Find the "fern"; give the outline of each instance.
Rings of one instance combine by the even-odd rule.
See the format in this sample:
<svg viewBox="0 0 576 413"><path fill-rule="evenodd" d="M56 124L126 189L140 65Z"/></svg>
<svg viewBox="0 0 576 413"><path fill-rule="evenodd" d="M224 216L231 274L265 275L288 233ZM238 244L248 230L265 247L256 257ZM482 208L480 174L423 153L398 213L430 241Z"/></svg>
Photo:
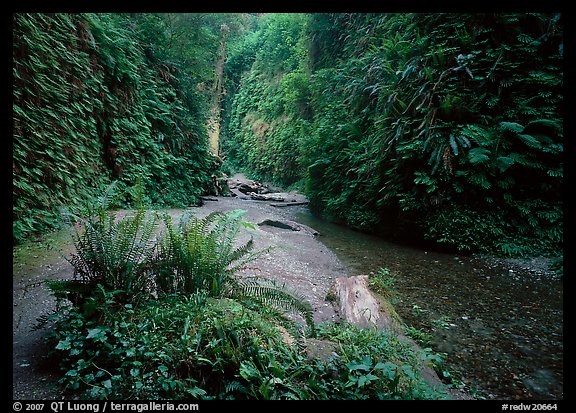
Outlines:
<svg viewBox="0 0 576 413"><path fill-rule="evenodd" d="M231 393L229 394L238 393L245 393L247 390L245 386L238 381L232 381L225 384L225 393Z"/></svg>
<svg viewBox="0 0 576 413"><path fill-rule="evenodd" d="M245 265L272 248L267 248L256 252L252 251L254 245L252 239L240 245L236 245L238 233L242 225L241 217L244 211L236 210L227 213L216 211L203 218L193 217L189 215L183 217L178 226L174 226L168 214L163 218L168 231L159 246L155 262L157 270L157 282L159 289L166 292L191 293L199 290L209 290L212 296L221 296L232 275Z"/></svg>
<svg viewBox="0 0 576 413"><path fill-rule="evenodd" d="M72 236L73 241L76 252L64 257L74 268L75 278L82 283L93 286L100 284L114 290L122 290L131 295L135 295L149 290L151 279L150 271L154 253L155 243L154 235L158 222L155 214L149 214L141 207L135 212L118 219L116 214L108 210L115 197L114 190L116 182L108 186L103 196L99 198L98 202L88 204L84 209L84 216L65 211L65 218L68 224L76 223Z"/></svg>
<svg viewBox="0 0 576 413"><path fill-rule="evenodd" d="M515 122L501 122L500 124L500 128L504 131L508 131L513 133L516 134L520 133L524 130L524 126L521 125Z"/></svg>
<svg viewBox="0 0 576 413"><path fill-rule="evenodd" d="M542 145L539 140L532 136L527 134L520 133L516 135L516 136L521 139L522 142L531 148L540 149L542 148Z"/></svg>
<svg viewBox="0 0 576 413"><path fill-rule="evenodd" d="M303 299L282 286L270 281L251 278L244 279L236 275L237 271L262 254L271 250L271 247L253 252L254 243L252 238L237 246L237 239L241 227L246 225L241 220L244 210L235 210L227 213L218 211L201 218L188 215L183 217L178 226L174 226L169 215L165 216L166 233L158 249L158 253L154 261L156 270L156 285L160 291L169 293L188 294L205 291L212 297L226 297L241 300L251 300L278 309L297 312L301 314L312 332L315 332L311 306Z"/></svg>
<svg viewBox="0 0 576 413"><path fill-rule="evenodd" d="M315 336L315 326L313 318L313 310L311 306L305 299L289 289L284 285L272 280L251 277L239 280L235 283L234 288L230 290L230 297L238 299L249 299L280 310L297 312L303 317L312 335Z"/></svg>
<svg viewBox="0 0 576 413"><path fill-rule="evenodd" d="M515 164L515 162L512 158L504 156L499 156L496 160L496 165L499 171L502 173L509 169L511 166ZM506 187L500 186L504 188Z"/></svg>
<svg viewBox="0 0 576 413"><path fill-rule="evenodd" d="M491 152L490 151L489 149L480 147L475 147L477 148L472 148L468 153L468 158L470 162L474 165L476 164L480 164L488 162L490 158L489 156Z"/></svg>
<svg viewBox="0 0 576 413"><path fill-rule="evenodd" d="M462 134L466 136L470 140L474 142L478 145L482 147L488 146L492 144L494 139L491 131L483 127L476 124L470 124L465 126L462 130Z"/></svg>

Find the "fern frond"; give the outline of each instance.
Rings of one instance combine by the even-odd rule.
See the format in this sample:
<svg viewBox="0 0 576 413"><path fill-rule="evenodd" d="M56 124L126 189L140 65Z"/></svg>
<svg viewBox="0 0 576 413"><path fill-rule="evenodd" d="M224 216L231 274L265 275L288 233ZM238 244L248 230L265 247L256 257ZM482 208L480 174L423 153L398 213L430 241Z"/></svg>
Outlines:
<svg viewBox="0 0 576 413"><path fill-rule="evenodd" d="M250 299L280 310L296 312L303 317L313 336L315 335L315 326L313 318L313 310L311 306L305 298L290 290L284 284L280 284L272 280L268 280L253 278L247 278L238 281L235 287L230 292L231 298L244 299Z"/></svg>
<svg viewBox="0 0 576 413"><path fill-rule="evenodd" d="M114 196L114 182L106 190L97 202L90 203L84 209L85 217L69 214L66 219L81 223L81 228L75 226L72 238L76 252L66 259L74 268L75 276L85 283L92 285L101 284L113 289L120 289L136 294L147 290L150 281L148 272L148 268L152 259L155 246L154 234L158 222L155 214L149 215L143 209L139 210L133 215L129 214L118 220L117 215L108 211Z"/></svg>
<svg viewBox="0 0 576 413"><path fill-rule="evenodd" d="M468 158L471 164L479 164L487 162L490 158L491 151L486 148L480 147L475 147L477 148L473 148L468 151Z"/></svg>
<svg viewBox="0 0 576 413"><path fill-rule="evenodd" d="M449 143L452 149L453 154L456 156L458 155L458 145L456 141L456 137L455 136L451 134L449 138Z"/></svg>
<svg viewBox="0 0 576 413"><path fill-rule="evenodd" d="M523 143L532 148L539 149L543 148L539 140L532 136L527 134L519 133L521 134L517 134L518 138L520 138Z"/></svg>
<svg viewBox="0 0 576 413"><path fill-rule="evenodd" d="M514 122L500 122L499 127L504 131L508 131L517 134L521 133L524 129L524 128L525 127L518 123Z"/></svg>
<svg viewBox="0 0 576 413"><path fill-rule="evenodd" d="M250 253L243 257L241 257L233 261L236 264L226 270L230 273L234 273L244 267L249 263L255 260L260 256L271 251L278 247L270 246L263 249Z"/></svg>
<svg viewBox="0 0 576 413"><path fill-rule="evenodd" d="M171 219L165 218L164 222L167 228L166 235L159 246L156 262L158 287L164 291L177 292L193 292L198 289L209 290L215 296L220 295L234 273L261 254L269 249L253 252L253 239L237 247L236 240L242 226L241 216L246 211L238 210L226 212L219 211L213 212L202 218L188 216L180 220L180 224L176 227L172 224Z"/></svg>
<svg viewBox="0 0 576 413"><path fill-rule="evenodd" d="M468 124L463 128L461 133L471 141L475 142L478 146L485 147L489 146L493 143L494 139L492 132L476 124Z"/></svg>
<svg viewBox="0 0 576 413"><path fill-rule="evenodd" d="M238 247L229 254L229 258L231 262L237 261L239 259L250 252L254 247L254 242L252 236L245 244Z"/></svg>
<svg viewBox="0 0 576 413"><path fill-rule="evenodd" d="M236 392L244 393L246 392L246 388L244 385L237 381L234 381L226 383L225 388L225 392L228 393L238 393Z"/></svg>

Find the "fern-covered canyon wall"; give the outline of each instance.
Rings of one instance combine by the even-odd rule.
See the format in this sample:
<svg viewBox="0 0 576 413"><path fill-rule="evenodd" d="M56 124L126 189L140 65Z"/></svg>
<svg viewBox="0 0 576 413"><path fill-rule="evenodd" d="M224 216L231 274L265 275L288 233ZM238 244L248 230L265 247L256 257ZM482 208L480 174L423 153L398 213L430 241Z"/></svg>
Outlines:
<svg viewBox="0 0 576 413"><path fill-rule="evenodd" d="M144 182L150 203L160 206L183 206L196 203L200 195L210 189L211 175L217 173L218 163L208 152L207 115L211 94L207 85L212 84L221 20L227 17L215 15L129 14L14 14L13 19L13 232L16 241L57 226L60 220L57 208L63 205L73 207L112 180L118 180L123 187L132 186L139 177Z"/></svg>
<svg viewBox="0 0 576 413"><path fill-rule="evenodd" d="M230 45L226 71L230 93L227 98L222 144L227 164L250 172L254 176L305 189L312 209L326 218L363 230L401 239L419 240L453 250L491 253L508 256L554 253L561 249L563 234L562 186L563 180L563 36L561 15L536 13L505 14L318 14L276 14L260 16L252 28Z"/></svg>
<svg viewBox="0 0 576 413"><path fill-rule="evenodd" d="M315 213L357 229L412 242L424 242L462 252L473 251L512 256L553 253L562 247L563 123L563 16L553 13L466 14L362 14L356 13L222 14L13 14L13 237L16 242L59 225L59 206L73 207L113 179L126 188L142 178L150 205L175 207L195 204L201 194L210 192L224 158L223 171L244 170L252 176L304 190Z"/></svg>

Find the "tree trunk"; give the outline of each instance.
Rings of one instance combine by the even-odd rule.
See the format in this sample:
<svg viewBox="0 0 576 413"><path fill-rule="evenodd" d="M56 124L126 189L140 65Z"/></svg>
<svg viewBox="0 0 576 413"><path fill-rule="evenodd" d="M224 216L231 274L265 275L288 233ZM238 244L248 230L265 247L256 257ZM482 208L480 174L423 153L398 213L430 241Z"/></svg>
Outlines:
<svg viewBox="0 0 576 413"><path fill-rule="evenodd" d="M222 24L221 31L221 37L216 64L214 83L212 89L212 99L210 111L210 117L208 120L208 129L210 149L211 153L216 156L219 156L219 144L220 122L221 100L224 92L223 81L224 66L226 58L226 52L227 38L229 30L228 26Z"/></svg>

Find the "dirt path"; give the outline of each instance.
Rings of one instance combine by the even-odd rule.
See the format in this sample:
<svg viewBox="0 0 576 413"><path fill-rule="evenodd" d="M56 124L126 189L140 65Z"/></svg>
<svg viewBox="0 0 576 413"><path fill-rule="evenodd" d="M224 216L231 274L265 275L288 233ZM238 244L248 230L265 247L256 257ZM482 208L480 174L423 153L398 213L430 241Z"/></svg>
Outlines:
<svg viewBox="0 0 576 413"><path fill-rule="evenodd" d="M244 194L233 190L237 197L209 197L203 206L191 209L202 216L212 211L245 210L244 220L256 224L256 229L243 231L241 238L254 237L256 250L272 246L279 247L259 257L244 273L274 279L284 283L305 297L313 305L315 322L334 320L337 316L333 307L326 299L327 293L335 278L345 274L345 268L335 255L316 239L312 229L297 224L290 220L292 207L280 208L271 206L269 201L254 201ZM49 351L44 339L47 332L46 327L34 331L38 318L49 314L56 304L42 281L49 279L72 278L72 268L56 251L47 249L45 245L49 243L61 249L66 253L72 253L72 248L65 230L52 235L41 243L31 243L13 249L13 399L45 400L62 398L57 386L58 374L56 366L47 366L43 356ZM283 193L287 201L306 201L302 195L295 193ZM181 215L183 210L172 209L167 211L175 217ZM278 221L294 229L275 226ZM244 176L236 176L241 180L245 180Z"/></svg>
<svg viewBox="0 0 576 413"><path fill-rule="evenodd" d="M47 365L43 357L49 350L44 338L48 332L46 328L34 329L38 324L38 319L49 314L55 308L55 301L43 282L47 279L63 279L72 277L72 267L55 251L46 249L47 243L63 248L65 252L71 252L66 231L60 231L49 236L42 242L28 243L13 250L13 399L45 400L61 398L56 385L58 378L58 372L57 367Z"/></svg>

